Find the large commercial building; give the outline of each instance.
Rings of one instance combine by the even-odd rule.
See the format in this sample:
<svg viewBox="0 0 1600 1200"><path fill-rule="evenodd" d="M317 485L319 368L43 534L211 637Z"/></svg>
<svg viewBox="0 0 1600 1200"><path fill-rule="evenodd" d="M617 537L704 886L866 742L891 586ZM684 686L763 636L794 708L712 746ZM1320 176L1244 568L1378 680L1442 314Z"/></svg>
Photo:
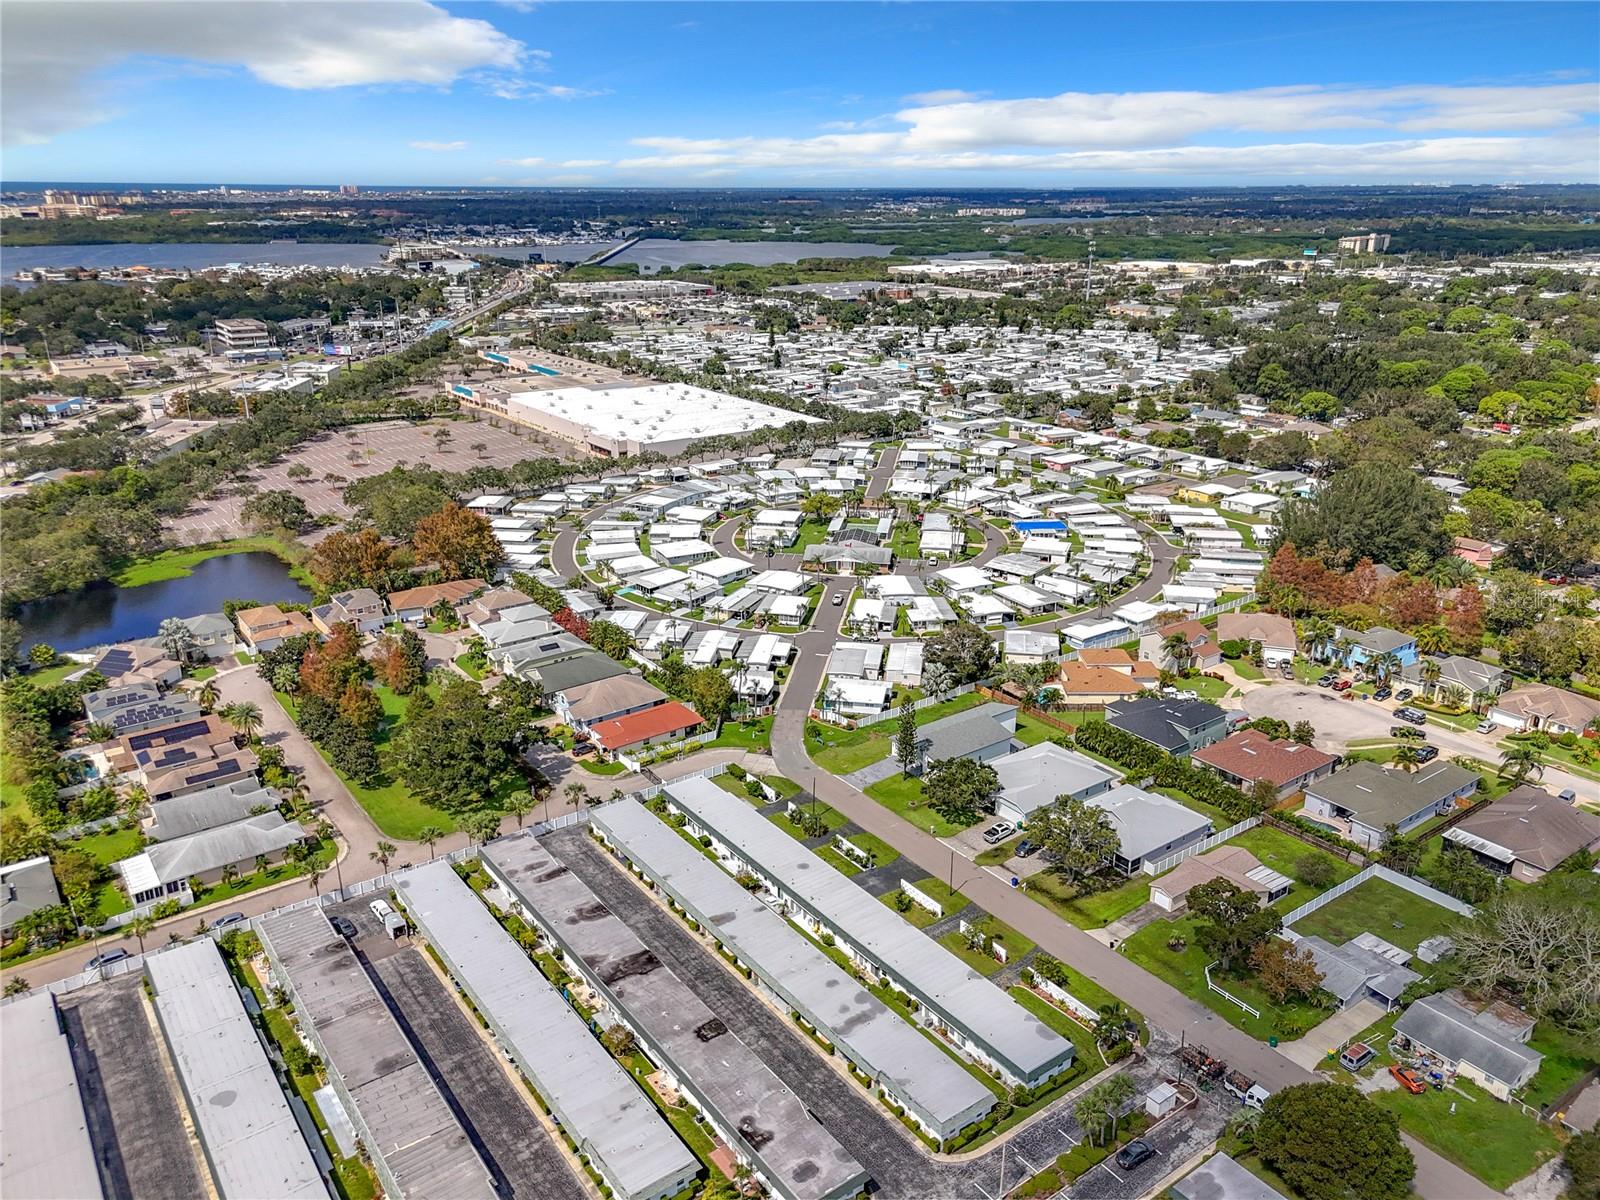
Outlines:
<svg viewBox="0 0 1600 1200"><path fill-rule="evenodd" d="M40 1200L97 1200L104 1194L71 1052L52 994L37 991L0 1007L0 1174L0 1188L5 1195Z"/></svg>
<svg viewBox="0 0 1600 1200"><path fill-rule="evenodd" d="M749 869L775 895L792 918L815 933L830 933L846 952L919 1001L918 1016L972 1058L997 1068L1009 1081L1033 1086L1072 1066L1075 1046L1043 1024L997 987L741 801L703 777L669 783L665 792L671 806L686 816L692 833L711 837L713 851L734 873Z"/></svg>
<svg viewBox="0 0 1600 1200"><path fill-rule="evenodd" d="M337 934L320 907L275 912L258 919L257 928L277 982L285 987L294 1003L300 1026L326 1065L331 1083L349 1116L387 1195L395 1200L492 1200L496 1193L487 1169L348 943Z"/></svg>
<svg viewBox="0 0 1600 1200"><path fill-rule="evenodd" d="M223 1200L257 1200L262 1197L326 1200L329 1192L215 943L208 937L146 957L145 966L157 1019L168 1046L211 1175Z"/></svg>
<svg viewBox="0 0 1600 1200"><path fill-rule="evenodd" d="M395 891L411 917L489 1027L504 1053L514 1062L616 1195L626 1200L661 1200L683 1191L694 1181L701 1167L638 1085L591 1033L588 1027L447 863L439 860L400 874Z"/></svg>
<svg viewBox="0 0 1600 1200"><path fill-rule="evenodd" d="M485 868L611 1009L634 1033L648 1055L672 1077L673 1085L694 1103L720 1136L772 1191L788 1200L833 1200L853 1195L865 1185L869 1173L809 1113L802 1102L690 987L657 957L574 873L531 836L493 842L482 852Z"/></svg>
<svg viewBox="0 0 1600 1200"><path fill-rule="evenodd" d="M682 383L648 383L605 387L570 387L514 391L507 385L452 385L452 393L462 402L573 443L602 456L615 457L652 452L669 456L679 453L694 441L719 435L737 435L815 418L736 396Z"/></svg>
<svg viewBox="0 0 1600 1200"><path fill-rule="evenodd" d="M949 1138L993 1109L995 1094L934 1042L898 1016L758 898L748 892L642 805L630 800L607 805L593 813L591 826L645 876L656 883L695 920L708 928L784 1007L796 1011L936 1140Z"/></svg>

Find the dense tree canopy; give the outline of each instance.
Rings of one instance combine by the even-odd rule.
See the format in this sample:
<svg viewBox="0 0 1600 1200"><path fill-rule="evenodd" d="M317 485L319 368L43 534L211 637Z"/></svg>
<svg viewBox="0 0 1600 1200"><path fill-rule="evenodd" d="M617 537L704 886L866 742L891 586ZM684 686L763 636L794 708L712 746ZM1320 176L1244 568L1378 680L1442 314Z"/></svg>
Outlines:
<svg viewBox="0 0 1600 1200"><path fill-rule="evenodd" d="M1276 545L1291 544L1304 551L1316 551L1347 567L1363 557L1398 568L1414 565L1425 567L1449 550L1449 540L1441 525L1446 509L1443 494L1411 471L1395 471L1376 463L1362 463L1336 474L1315 498L1286 502L1279 518Z"/></svg>

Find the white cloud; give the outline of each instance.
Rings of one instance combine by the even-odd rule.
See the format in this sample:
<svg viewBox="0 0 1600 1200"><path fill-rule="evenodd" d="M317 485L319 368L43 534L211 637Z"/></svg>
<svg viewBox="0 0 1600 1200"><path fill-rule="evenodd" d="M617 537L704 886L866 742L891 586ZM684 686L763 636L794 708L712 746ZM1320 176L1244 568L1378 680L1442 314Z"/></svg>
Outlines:
<svg viewBox="0 0 1600 1200"><path fill-rule="evenodd" d="M973 101L980 98L980 94L959 89L942 89L909 94L903 98L905 102L916 105L935 105Z"/></svg>
<svg viewBox="0 0 1600 1200"><path fill-rule="evenodd" d="M570 159L554 164L559 168L571 170L581 170L607 166L609 160L599 159Z"/></svg>
<svg viewBox="0 0 1600 1200"><path fill-rule="evenodd" d="M541 157L504 158L497 161L502 165L531 167L544 165L545 159Z"/></svg>
<svg viewBox="0 0 1600 1200"><path fill-rule="evenodd" d="M469 144L465 141L442 141L414 140L409 143L411 148L422 151L435 152L452 152L464 150Z"/></svg>
<svg viewBox="0 0 1600 1200"><path fill-rule="evenodd" d="M939 172L1050 173L1058 177L1128 175L1151 178L1488 179L1592 179L1600 153L1600 131L1593 122L1600 105L1600 93L1586 83L1519 86L1291 87L1230 92L1070 93L1044 98L981 100L956 92L923 93L887 122L831 123L817 136L694 138L655 136L632 139L645 154L617 161L618 170L648 173L735 170L772 173L825 173L847 178L917 177Z"/></svg>
<svg viewBox="0 0 1600 1200"><path fill-rule="evenodd" d="M42 143L64 133L108 118L115 110L116 91L104 75L121 65L142 60L174 61L206 67L241 67L263 83L294 90L397 84L445 87L472 73L488 70L511 73L535 67L549 54L528 48L482 19L455 16L423 0L328 0L291 6L248 0L202 6L177 0L85 0L79 4L25 0L4 5L0 42L0 75L3 79L4 139L9 144Z"/></svg>
<svg viewBox="0 0 1600 1200"><path fill-rule="evenodd" d="M569 100L590 98L610 94L609 89L589 89L563 85L550 84L518 77L510 77L492 82L490 89L497 97L508 100L543 99Z"/></svg>

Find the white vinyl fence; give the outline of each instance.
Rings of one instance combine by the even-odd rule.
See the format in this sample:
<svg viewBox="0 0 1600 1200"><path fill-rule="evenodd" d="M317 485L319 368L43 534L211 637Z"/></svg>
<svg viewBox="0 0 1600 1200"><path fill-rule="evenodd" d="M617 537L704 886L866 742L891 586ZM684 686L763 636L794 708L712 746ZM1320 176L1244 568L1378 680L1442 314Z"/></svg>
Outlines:
<svg viewBox="0 0 1600 1200"><path fill-rule="evenodd" d="M1252 816L1208 837L1202 841L1159 860L1145 860L1142 865L1143 873L1150 876L1159 876L1189 858L1205 852L1262 823L1260 816Z"/></svg>

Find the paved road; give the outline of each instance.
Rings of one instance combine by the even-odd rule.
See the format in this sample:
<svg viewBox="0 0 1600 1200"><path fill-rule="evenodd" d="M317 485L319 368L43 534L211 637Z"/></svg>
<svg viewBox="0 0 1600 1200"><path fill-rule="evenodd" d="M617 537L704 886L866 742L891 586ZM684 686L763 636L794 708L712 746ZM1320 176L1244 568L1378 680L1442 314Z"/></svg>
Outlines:
<svg viewBox="0 0 1600 1200"><path fill-rule="evenodd" d="M1343 751L1352 739L1385 738L1396 721L1392 705L1361 698L1343 699L1353 693L1338 694L1326 689L1297 684L1241 685L1243 707L1252 717L1271 716L1293 723L1306 719L1317 729L1316 745L1333 752ZM1427 739L1443 753L1474 757L1495 767L1503 754L1497 743L1504 734L1484 735L1431 722L1426 728ZM1557 792L1570 787L1580 798L1600 796L1600 784L1549 765L1538 779L1539 785Z"/></svg>
<svg viewBox="0 0 1600 1200"><path fill-rule="evenodd" d="M841 779L815 768L804 750L804 732L810 701L816 694L826 663L826 649L837 628L838 615L833 617L834 630L817 630L800 637L801 651L780 703L773 730L773 757L781 774L814 787L819 797L867 831L886 840L917 866L954 886L982 908L1144 1013L1149 1022L1175 1037L1205 1044L1223 1059L1259 1079L1272 1090L1318 1078L1163 981L1034 902L930 834L918 829ZM1431 1200L1480 1200L1497 1194L1450 1162L1407 1138L1418 1161L1417 1192Z"/></svg>

